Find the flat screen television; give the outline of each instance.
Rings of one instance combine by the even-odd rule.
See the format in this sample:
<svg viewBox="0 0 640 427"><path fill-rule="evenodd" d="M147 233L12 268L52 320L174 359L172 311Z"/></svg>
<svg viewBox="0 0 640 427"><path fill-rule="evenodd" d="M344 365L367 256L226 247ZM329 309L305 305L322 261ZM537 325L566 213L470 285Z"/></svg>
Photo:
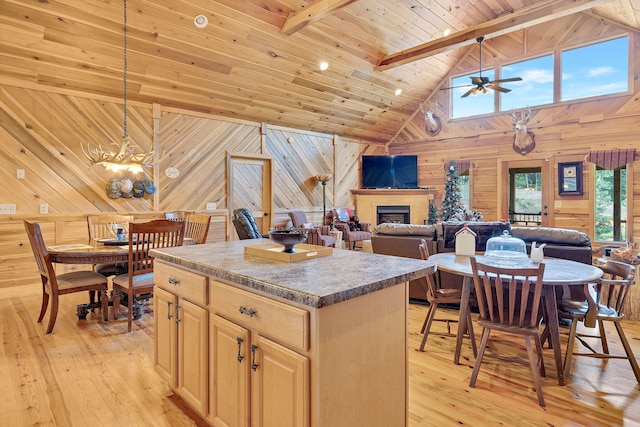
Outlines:
<svg viewBox="0 0 640 427"><path fill-rule="evenodd" d="M361 182L362 189L377 189L382 188L405 189L413 189L418 188L417 155L388 155L370 156L362 155Z"/></svg>

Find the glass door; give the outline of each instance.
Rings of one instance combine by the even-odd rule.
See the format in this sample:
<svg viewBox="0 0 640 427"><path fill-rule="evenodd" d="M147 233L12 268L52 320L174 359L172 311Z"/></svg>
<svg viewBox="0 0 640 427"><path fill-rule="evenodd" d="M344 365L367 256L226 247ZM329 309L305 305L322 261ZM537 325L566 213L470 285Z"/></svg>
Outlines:
<svg viewBox="0 0 640 427"><path fill-rule="evenodd" d="M507 218L512 225L521 226L549 226L550 218L548 182L548 162L541 160L525 161L504 162L503 167L502 217Z"/></svg>

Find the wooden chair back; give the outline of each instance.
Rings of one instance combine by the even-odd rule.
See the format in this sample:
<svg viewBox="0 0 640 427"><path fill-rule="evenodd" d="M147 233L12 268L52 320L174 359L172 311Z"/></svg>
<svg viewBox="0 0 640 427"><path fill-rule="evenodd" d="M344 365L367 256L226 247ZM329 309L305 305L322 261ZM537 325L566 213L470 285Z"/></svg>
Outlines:
<svg viewBox="0 0 640 427"><path fill-rule="evenodd" d="M43 281L43 285L52 289L52 291L57 292L57 282L54 269L52 263L42 236L40 225L34 222L30 222L25 220L24 223L25 228L34 256L39 272Z"/></svg>
<svg viewBox="0 0 640 427"><path fill-rule="evenodd" d="M150 249L178 246L182 246L184 238L185 222L181 221L165 220L160 219L141 223L134 223L130 224L129 237L129 281L131 287L135 276L149 273L153 273L154 265L154 258L149 254Z"/></svg>
<svg viewBox="0 0 640 427"><path fill-rule="evenodd" d="M193 244L203 244L206 242L211 220L211 216L205 213L199 213L195 214L191 214L187 216L185 228L185 237L191 239Z"/></svg>
<svg viewBox="0 0 640 427"><path fill-rule="evenodd" d="M634 282L634 270L632 265L617 261L608 261L605 265L601 267L604 273L603 278L600 279L596 286L596 303L603 305L615 311L620 318L624 316L624 306L631 286Z"/></svg>
<svg viewBox="0 0 640 427"><path fill-rule="evenodd" d="M180 221L184 221L187 219L188 215L193 213L195 212L189 211L168 211L170 212L165 212L165 219L169 220Z"/></svg>
<svg viewBox="0 0 640 427"><path fill-rule="evenodd" d="M425 278L427 285L427 300L431 302L437 298L436 287L435 282L433 278L433 274L428 274ZM426 260L428 259L430 255L426 240L422 238L419 246L419 250L421 257L421 259Z"/></svg>
<svg viewBox="0 0 640 427"><path fill-rule="evenodd" d="M471 260L474 282L475 294L479 310L479 323L484 326L490 324L492 328L503 330L508 329L514 333L518 333L518 329L525 330L537 329L541 318L542 279L545 265L541 262L537 267L521 268L498 267L478 262L472 256Z"/></svg>
<svg viewBox="0 0 640 427"><path fill-rule="evenodd" d="M115 238L116 236L113 226L115 224L124 228L128 229L129 224L134 221L134 217L131 215L127 215L106 213L104 214L91 214L87 215L87 219L88 231L90 240L94 240L102 238Z"/></svg>

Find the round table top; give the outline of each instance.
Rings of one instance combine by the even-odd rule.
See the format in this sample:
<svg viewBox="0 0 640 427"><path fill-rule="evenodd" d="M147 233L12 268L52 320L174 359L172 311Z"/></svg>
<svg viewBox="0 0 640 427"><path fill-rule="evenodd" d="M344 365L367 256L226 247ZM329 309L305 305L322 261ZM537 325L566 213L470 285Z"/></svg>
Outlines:
<svg viewBox="0 0 640 427"><path fill-rule="evenodd" d="M121 245L108 245L95 241L87 241L87 243L81 243L60 245L48 246L47 248L52 262L62 263L85 264L89 264L113 262L127 262L129 253L129 249L128 242L123 241Z"/></svg>
<svg viewBox="0 0 640 427"><path fill-rule="evenodd" d="M600 268L590 265L569 260L554 258L546 258L542 261L545 265L543 280L544 284L565 285L581 285L585 283L593 282L602 277L603 272ZM448 253L440 253L429 256L429 260L436 263L437 269L459 275L468 277L472 277L473 275L469 256L458 256L453 252ZM538 265L527 258L517 262L517 264L512 266L504 266L505 268L514 267L512 268L534 267ZM477 255L476 260L483 263L498 266L495 258Z"/></svg>

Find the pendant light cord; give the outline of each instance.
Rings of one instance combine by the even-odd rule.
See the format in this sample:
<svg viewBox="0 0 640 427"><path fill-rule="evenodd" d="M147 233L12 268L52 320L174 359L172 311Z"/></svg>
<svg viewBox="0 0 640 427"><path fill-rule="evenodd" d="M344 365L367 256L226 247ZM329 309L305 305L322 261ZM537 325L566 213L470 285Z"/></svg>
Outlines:
<svg viewBox="0 0 640 427"><path fill-rule="evenodd" d="M124 0L124 9L123 46L123 109L124 113L123 126L123 139L127 141L129 137L127 127L127 13L126 0Z"/></svg>

